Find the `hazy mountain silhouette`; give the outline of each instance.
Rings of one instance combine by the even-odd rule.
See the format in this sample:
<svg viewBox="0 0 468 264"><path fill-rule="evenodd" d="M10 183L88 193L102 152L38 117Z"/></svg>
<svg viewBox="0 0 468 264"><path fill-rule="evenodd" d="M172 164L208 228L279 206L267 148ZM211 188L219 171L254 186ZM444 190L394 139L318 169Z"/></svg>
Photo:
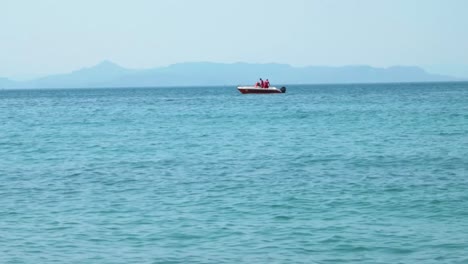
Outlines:
<svg viewBox="0 0 468 264"><path fill-rule="evenodd" d="M66 74L53 75L25 82L14 82L7 79L0 79L0 88L47 88L96 87L136 87L159 86L180 86L225 85L252 84L260 78L269 78L272 84L339 83L374 83L399 82L457 81L453 77L431 74L418 67L402 66L397 66L386 68L377 68L369 66L353 66L333 67L319 66L295 67L285 64L262 64L236 63L230 64L205 62L181 63L163 67L139 70L124 68L109 61L104 61L92 67L85 68Z"/></svg>
<svg viewBox="0 0 468 264"><path fill-rule="evenodd" d="M17 83L13 81L6 78L0 78L0 88L15 88L17 84Z"/></svg>
<svg viewBox="0 0 468 264"><path fill-rule="evenodd" d="M82 87L99 87L103 85L106 86L122 76L133 73L134 71L122 67L109 61L104 61L90 68L85 68L66 74L52 75L22 83L28 88L59 88Z"/></svg>

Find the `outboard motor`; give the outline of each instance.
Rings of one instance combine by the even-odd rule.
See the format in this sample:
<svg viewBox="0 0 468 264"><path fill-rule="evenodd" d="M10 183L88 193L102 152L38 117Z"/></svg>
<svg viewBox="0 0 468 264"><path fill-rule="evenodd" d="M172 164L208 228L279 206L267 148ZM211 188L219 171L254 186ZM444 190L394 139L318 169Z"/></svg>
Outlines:
<svg viewBox="0 0 468 264"><path fill-rule="evenodd" d="M283 93L287 92L286 91L286 86L285 88L284 86L280 88L280 91Z"/></svg>

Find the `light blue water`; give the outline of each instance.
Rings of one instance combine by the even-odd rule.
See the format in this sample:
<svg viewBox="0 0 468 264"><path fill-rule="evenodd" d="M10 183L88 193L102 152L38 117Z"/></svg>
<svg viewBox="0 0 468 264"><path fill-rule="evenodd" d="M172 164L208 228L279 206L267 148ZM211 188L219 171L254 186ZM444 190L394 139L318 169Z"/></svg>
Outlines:
<svg viewBox="0 0 468 264"><path fill-rule="evenodd" d="M241 95L232 87L192 88L45 90L27 91L0 91L0 263L417 263L468 263L468 83L438 84L343 85L327 86L291 86L286 94L264 95Z"/></svg>

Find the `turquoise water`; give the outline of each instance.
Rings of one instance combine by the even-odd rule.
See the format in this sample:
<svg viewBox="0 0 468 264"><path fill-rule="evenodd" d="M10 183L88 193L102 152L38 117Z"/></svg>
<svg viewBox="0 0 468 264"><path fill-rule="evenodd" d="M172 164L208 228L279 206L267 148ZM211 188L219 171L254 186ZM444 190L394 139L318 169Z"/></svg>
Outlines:
<svg viewBox="0 0 468 264"><path fill-rule="evenodd" d="M232 87L41 90L0 90L0 263L468 263L468 83L434 83L430 84L342 85L290 86L286 94L264 95L241 95Z"/></svg>

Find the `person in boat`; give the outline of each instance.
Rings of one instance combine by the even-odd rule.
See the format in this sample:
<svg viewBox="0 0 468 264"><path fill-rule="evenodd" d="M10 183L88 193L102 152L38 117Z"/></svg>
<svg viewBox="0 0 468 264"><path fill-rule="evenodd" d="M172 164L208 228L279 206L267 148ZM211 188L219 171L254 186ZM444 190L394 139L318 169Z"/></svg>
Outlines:
<svg viewBox="0 0 468 264"><path fill-rule="evenodd" d="M266 88L264 86L265 84L263 80L262 79L261 77L260 80L260 87L262 88Z"/></svg>
<svg viewBox="0 0 468 264"><path fill-rule="evenodd" d="M261 87L261 86L260 82L257 81L255 85L255 88L260 87Z"/></svg>
<svg viewBox="0 0 468 264"><path fill-rule="evenodd" d="M270 86L269 80L267 78L264 83L264 88L269 88Z"/></svg>

